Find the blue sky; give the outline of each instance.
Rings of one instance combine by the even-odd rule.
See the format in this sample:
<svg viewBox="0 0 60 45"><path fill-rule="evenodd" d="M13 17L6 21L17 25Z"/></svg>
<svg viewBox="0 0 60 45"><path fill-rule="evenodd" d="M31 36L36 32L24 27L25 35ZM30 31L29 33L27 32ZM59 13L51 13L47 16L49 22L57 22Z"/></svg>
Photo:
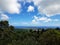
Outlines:
<svg viewBox="0 0 60 45"><path fill-rule="evenodd" d="M0 12L1 15L0 15L0 20L8 20L10 25L13 25L13 26L60 26L60 3L59 2L60 2L59 0L55 0L55 1L54 0L52 1L52 0L48 0L48 3L47 0L44 1L37 0L36 2L35 0L20 0L17 2L17 0L13 0L13 1L11 0L11 1L8 1L6 0L5 3L3 3L4 1L0 0L0 3L2 1L1 5L2 4L2 6L0 5L0 9L2 10ZM17 3L19 4L19 8L17 8L17 5L16 5ZM5 4L6 2L9 2L9 5ZM11 5L11 1L12 1L12 5L11 8L9 7ZM4 7L5 6L5 8L1 8L1 7ZM5 5L7 5L6 7ZM16 1L14 2L14 1ZM53 3L51 4L51 3ZM52 4L54 4L52 5ZM19 3L18 2L19 2ZM58 3L59 3L59 4Z"/></svg>

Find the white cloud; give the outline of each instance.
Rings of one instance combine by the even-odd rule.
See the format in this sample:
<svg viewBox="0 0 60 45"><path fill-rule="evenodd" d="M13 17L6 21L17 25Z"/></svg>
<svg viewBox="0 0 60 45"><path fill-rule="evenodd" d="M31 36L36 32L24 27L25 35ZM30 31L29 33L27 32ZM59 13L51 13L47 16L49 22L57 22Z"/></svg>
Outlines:
<svg viewBox="0 0 60 45"><path fill-rule="evenodd" d="M4 14L3 14L0 15L0 20L4 20L2 21L7 20L10 18L6 15Z"/></svg>
<svg viewBox="0 0 60 45"><path fill-rule="evenodd" d="M51 17L49 16L53 16L57 14L60 14L60 5L53 5L46 7L43 11L45 15L46 13L46 16Z"/></svg>
<svg viewBox="0 0 60 45"><path fill-rule="evenodd" d="M47 18L46 17L43 17L39 18L39 20L47 20Z"/></svg>
<svg viewBox="0 0 60 45"><path fill-rule="evenodd" d="M38 17L36 16L32 17L35 18L37 21Z"/></svg>
<svg viewBox="0 0 60 45"><path fill-rule="evenodd" d="M38 22L37 23L38 17L36 16L32 17L34 18L32 21L33 24L37 24Z"/></svg>
<svg viewBox="0 0 60 45"><path fill-rule="evenodd" d="M49 17L52 16L53 16L57 14L60 14L60 0L43 0L37 3L39 5L37 5L39 12L44 13L42 14L47 14L45 15Z"/></svg>
<svg viewBox="0 0 60 45"><path fill-rule="evenodd" d="M40 5L40 2L43 0L31 0L35 3L33 4L37 6Z"/></svg>
<svg viewBox="0 0 60 45"><path fill-rule="evenodd" d="M30 2L34 2L35 5L37 5L43 0L20 0L18 1L22 1L26 3L27 2L32 3Z"/></svg>
<svg viewBox="0 0 60 45"><path fill-rule="evenodd" d="M17 0L0 0L0 12L1 16L0 14L0 20L8 20L9 18L5 13L4 15L5 12L13 14L15 13L19 14L21 10L21 4L17 2L19 1Z"/></svg>
<svg viewBox="0 0 60 45"><path fill-rule="evenodd" d="M31 21L34 23L43 22L47 23L48 22L55 22L60 20L57 19L53 19L45 17L40 17L34 16L34 19Z"/></svg>
<svg viewBox="0 0 60 45"><path fill-rule="evenodd" d="M20 11L21 6L18 2L18 0L0 0L0 11L11 13L19 13Z"/></svg>
<svg viewBox="0 0 60 45"><path fill-rule="evenodd" d="M43 14L44 14L49 17L52 16L57 15L55 14L60 14L60 0L25 0L25 2L33 2L35 6L37 6L39 12Z"/></svg>
<svg viewBox="0 0 60 45"><path fill-rule="evenodd" d="M28 8L27 12L31 12L34 11L34 7L30 5Z"/></svg>
<svg viewBox="0 0 60 45"><path fill-rule="evenodd" d="M34 18L32 21L33 24L36 24L37 22Z"/></svg>

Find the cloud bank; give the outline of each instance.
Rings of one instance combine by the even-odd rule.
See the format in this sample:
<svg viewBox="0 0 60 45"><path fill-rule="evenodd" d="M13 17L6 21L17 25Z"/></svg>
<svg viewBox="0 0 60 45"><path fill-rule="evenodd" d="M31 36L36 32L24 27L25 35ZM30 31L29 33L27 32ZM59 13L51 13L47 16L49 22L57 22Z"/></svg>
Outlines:
<svg viewBox="0 0 60 45"><path fill-rule="evenodd" d="M38 11L43 14L44 14L49 17L52 16L57 15L55 14L60 14L60 0L22 0L25 2L33 2L36 7L37 5Z"/></svg>
<svg viewBox="0 0 60 45"><path fill-rule="evenodd" d="M34 16L34 20L33 18L32 22L40 21L49 22L53 20L49 18L46 18L52 16L53 16L57 14L60 14L60 0L0 0L0 13L3 12L3 15L2 13L0 16L1 18L0 19L2 19L7 20L8 18L8 16L4 14L4 12L7 12L12 14L16 13L19 14L21 10L20 11L21 7L21 4L17 2L19 1L22 1L26 3L26 2L30 2L28 3L33 2L34 4L38 9L39 13L45 14L47 17L42 17L40 18L36 16ZM34 11L34 7L30 5L28 8L27 12L31 12ZM54 21L59 21L56 19L54 19Z"/></svg>
<svg viewBox="0 0 60 45"><path fill-rule="evenodd" d="M18 0L0 0L0 11L11 13L19 13L20 10L18 10L22 7L21 6L18 2Z"/></svg>
<svg viewBox="0 0 60 45"><path fill-rule="evenodd" d="M35 16L33 17L34 19L33 18L32 23L37 23L41 21L42 22L46 23L51 22L55 22L60 20L56 19L52 19L47 17L41 17Z"/></svg>
<svg viewBox="0 0 60 45"><path fill-rule="evenodd" d="M41 0L39 4L39 1L36 5L38 8L39 12L40 12L44 14L46 14L46 16L51 17L49 16L53 16L57 14L60 14L60 0ZM37 0L37 1L38 1L39 0Z"/></svg>
<svg viewBox="0 0 60 45"><path fill-rule="evenodd" d="M0 20L7 20L9 17L5 14L4 13L6 12L12 14L17 13L15 14L19 14L21 10L20 11L21 7L21 4L17 2L19 1L17 0L0 0Z"/></svg>
<svg viewBox="0 0 60 45"><path fill-rule="evenodd" d="M42 13L46 14L46 16L51 17L49 16L53 16L57 14L60 14L60 0L44 0L40 2L40 6L39 4L38 7L39 12L43 12Z"/></svg>

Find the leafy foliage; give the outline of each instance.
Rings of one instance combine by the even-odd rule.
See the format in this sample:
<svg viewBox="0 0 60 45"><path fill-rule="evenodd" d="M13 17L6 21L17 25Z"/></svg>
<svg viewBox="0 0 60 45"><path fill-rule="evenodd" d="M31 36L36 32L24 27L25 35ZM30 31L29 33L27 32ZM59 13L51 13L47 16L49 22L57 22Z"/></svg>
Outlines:
<svg viewBox="0 0 60 45"><path fill-rule="evenodd" d="M0 45L60 45L60 29L59 28L53 29L14 29L14 27L13 26L9 26L9 25L8 21L0 21Z"/></svg>

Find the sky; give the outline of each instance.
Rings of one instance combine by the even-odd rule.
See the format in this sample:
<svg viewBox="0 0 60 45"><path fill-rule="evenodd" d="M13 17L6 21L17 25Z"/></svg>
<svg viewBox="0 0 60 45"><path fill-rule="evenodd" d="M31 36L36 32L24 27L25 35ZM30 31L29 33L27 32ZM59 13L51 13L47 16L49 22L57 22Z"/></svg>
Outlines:
<svg viewBox="0 0 60 45"><path fill-rule="evenodd" d="M9 24L15 26L60 26L60 0L0 0L0 21L5 21L5 20L9 21Z"/></svg>

